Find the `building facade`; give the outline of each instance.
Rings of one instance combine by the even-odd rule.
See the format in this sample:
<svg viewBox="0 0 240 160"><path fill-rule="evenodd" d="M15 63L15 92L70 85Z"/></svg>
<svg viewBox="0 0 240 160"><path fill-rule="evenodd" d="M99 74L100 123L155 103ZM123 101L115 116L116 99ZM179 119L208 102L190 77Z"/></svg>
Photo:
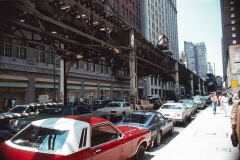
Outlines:
<svg viewBox="0 0 240 160"><path fill-rule="evenodd" d="M225 88L235 88L236 90L239 89L240 81L240 71L239 60L240 52L239 54L240 46L240 1L236 0L221 0L221 6L222 26L222 36L223 34L222 43L222 50L223 70L223 80L225 83ZM235 82L237 79L237 87L236 85L232 86L232 82Z"/></svg>

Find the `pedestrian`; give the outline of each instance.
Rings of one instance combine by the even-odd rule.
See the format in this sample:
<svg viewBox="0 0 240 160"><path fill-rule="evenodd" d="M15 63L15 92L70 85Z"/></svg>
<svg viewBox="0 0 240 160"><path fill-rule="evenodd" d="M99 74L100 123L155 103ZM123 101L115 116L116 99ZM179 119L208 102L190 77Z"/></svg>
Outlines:
<svg viewBox="0 0 240 160"><path fill-rule="evenodd" d="M216 110L218 98L216 94L216 91L213 91L211 96L211 100L213 109L213 114L215 115L216 114Z"/></svg>
<svg viewBox="0 0 240 160"><path fill-rule="evenodd" d="M16 99L14 97L12 100L12 107L16 106Z"/></svg>
<svg viewBox="0 0 240 160"><path fill-rule="evenodd" d="M233 133L237 133L238 139L240 142L240 98L239 100L240 96L240 89L238 92L238 98L239 96L238 100L235 101L233 105L230 118L231 122L231 126L232 130ZM240 152L240 146L238 143L238 148Z"/></svg>
<svg viewBox="0 0 240 160"><path fill-rule="evenodd" d="M7 101L7 107L8 109L12 108L12 97L10 96Z"/></svg>
<svg viewBox="0 0 240 160"><path fill-rule="evenodd" d="M229 101L230 106L232 103L233 105L232 97L232 93L229 93L228 97Z"/></svg>
<svg viewBox="0 0 240 160"><path fill-rule="evenodd" d="M222 108L224 112L226 118L228 115L228 105L229 107L228 102L228 98L227 93L224 93L221 98L221 102Z"/></svg>
<svg viewBox="0 0 240 160"><path fill-rule="evenodd" d="M5 96L2 101L2 109L1 107L2 111L1 112L3 113L7 111L7 98Z"/></svg>

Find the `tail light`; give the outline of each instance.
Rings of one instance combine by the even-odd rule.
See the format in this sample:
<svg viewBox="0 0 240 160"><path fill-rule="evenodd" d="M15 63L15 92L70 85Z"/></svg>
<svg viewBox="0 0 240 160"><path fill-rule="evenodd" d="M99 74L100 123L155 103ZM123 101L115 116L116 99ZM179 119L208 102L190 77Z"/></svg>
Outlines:
<svg viewBox="0 0 240 160"><path fill-rule="evenodd" d="M117 111L110 111L110 114L117 114Z"/></svg>

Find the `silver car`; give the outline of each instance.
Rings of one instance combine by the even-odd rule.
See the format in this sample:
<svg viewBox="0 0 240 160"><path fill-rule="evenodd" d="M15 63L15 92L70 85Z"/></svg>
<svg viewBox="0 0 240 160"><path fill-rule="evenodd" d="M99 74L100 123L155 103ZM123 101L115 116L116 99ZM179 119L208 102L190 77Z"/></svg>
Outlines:
<svg viewBox="0 0 240 160"><path fill-rule="evenodd" d="M198 106L196 105L198 104L194 103L193 99L181 99L180 98L179 103L184 103L186 106L192 110L192 115L196 113L197 111Z"/></svg>
<svg viewBox="0 0 240 160"><path fill-rule="evenodd" d="M190 109L183 103L164 103L160 108L159 110L156 110L161 113L167 118L173 119L175 123L179 122L184 124L185 125L188 120L191 121L191 115L192 117L191 109Z"/></svg>

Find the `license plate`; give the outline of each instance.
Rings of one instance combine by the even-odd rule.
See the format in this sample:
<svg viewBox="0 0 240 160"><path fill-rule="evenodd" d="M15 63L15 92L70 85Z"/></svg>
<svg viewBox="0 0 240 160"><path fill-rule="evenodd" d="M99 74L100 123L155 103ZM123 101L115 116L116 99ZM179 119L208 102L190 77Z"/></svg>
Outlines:
<svg viewBox="0 0 240 160"><path fill-rule="evenodd" d="M164 114L164 116L170 116L170 114Z"/></svg>

